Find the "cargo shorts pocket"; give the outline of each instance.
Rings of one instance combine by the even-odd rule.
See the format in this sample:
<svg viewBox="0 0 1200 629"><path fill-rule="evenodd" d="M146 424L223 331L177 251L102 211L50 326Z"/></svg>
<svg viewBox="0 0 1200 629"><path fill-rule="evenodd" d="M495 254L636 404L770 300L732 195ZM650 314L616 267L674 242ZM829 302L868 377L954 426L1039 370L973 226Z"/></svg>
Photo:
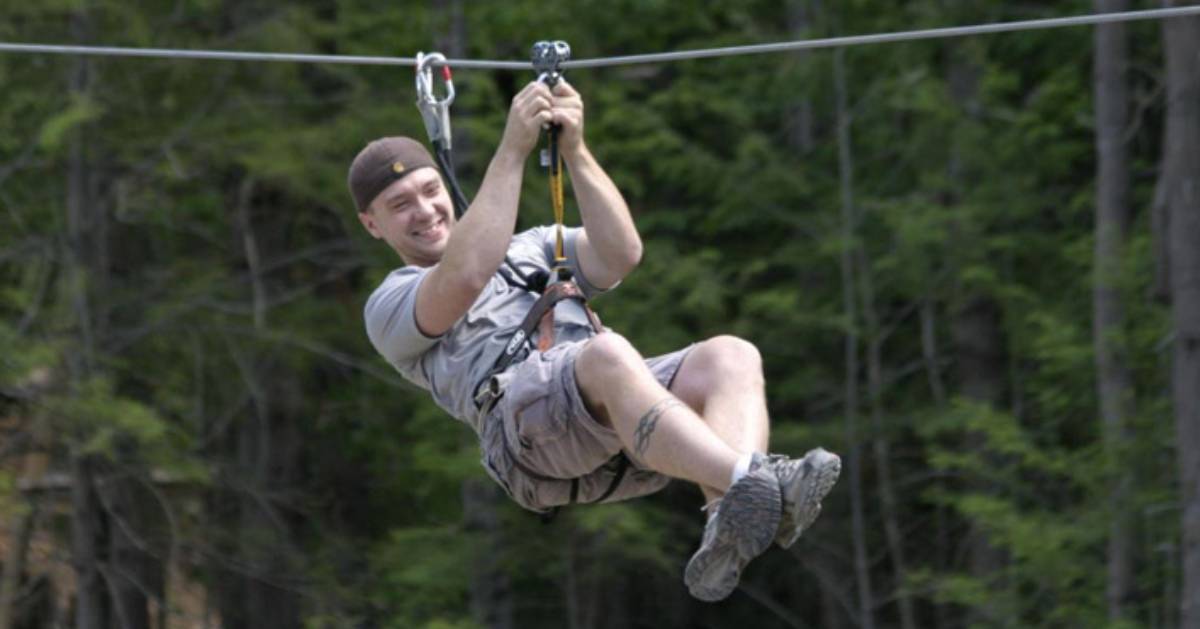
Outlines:
<svg viewBox="0 0 1200 629"><path fill-rule="evenodd" d="M513 405L510 412L505 416L505 430L511 447L527 450L550 443L560 438L565 432L565 421L556 412L556 408L551 395L540 395L520 405Z"/></svg>
<svg viewBox="0 0 1200 629"><path fill-rule="evenodd" d="M557 440L565 434L567 428L561 395L555 395L553 388L557 383L553 376L550 362L534 358L538 362L524 373L518 373L509 383L509 389L501 402L504 406L504 427L509 446L516 451L528 450Z"/></svg>
<svg viewBox="0 0 1200 629"><path fill-rule="evenodd" d="M480 436L481 457L480 462L488 476L500 486L508 496L513 497L512 486L510 482L513 466L510 454L505 451L502 437L502 427L498 425L499 417L489 416L484 419Z"/></svg>

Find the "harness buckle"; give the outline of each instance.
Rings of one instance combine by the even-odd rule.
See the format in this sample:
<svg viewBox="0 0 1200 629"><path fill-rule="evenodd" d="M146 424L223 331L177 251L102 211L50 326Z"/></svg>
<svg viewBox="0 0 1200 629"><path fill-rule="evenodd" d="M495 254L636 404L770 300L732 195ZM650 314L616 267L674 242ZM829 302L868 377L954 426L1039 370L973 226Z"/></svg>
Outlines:
<svg viewBox="0 0 1200 629"><path fill-rule="evenodd" d="M491 373L484 377L482 381L477 385L474 397L474 403L481 413L486 413L490 411L493 404L503 396L503 387L497 374Z"/></svg>
<svg viewBox="0 0 1200 629"><path fill-rule="evenodd" d="M453 103L456 94L452 79L452 73L444 55L436 52L428 53L419 52L416 56L416 78L417 106L421 113L431 143L439 144L442 149L447 150L451 149L451 130L449 112L449 106ZM434 93L433 65L440 65L445 94L440 100Z"/></svg>

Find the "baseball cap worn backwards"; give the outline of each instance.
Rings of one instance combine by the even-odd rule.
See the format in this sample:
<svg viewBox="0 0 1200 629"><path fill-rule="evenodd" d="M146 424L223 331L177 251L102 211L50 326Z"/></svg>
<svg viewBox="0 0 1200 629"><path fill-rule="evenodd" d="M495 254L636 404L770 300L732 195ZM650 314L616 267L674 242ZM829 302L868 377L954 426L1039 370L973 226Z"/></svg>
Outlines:
<svg viewBox="0 0 1200 629"><path fill-rule="evenodd" d="M415 170L425 167L436 167L435 161L423 144L411 138L399 136L381 138L373 141L360 151L351 164L347 181L349 189L359 212L365 212L377 195L394 182L403 178Z"/></svg>

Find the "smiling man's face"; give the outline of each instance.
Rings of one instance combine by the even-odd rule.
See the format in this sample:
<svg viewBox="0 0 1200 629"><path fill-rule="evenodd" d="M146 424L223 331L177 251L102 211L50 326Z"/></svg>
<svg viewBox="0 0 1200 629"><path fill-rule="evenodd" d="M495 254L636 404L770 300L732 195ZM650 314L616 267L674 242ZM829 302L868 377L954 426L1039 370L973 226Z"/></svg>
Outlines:
<svg viewBox="0 0 1200 629"><path fill-rule="evenodd" d="M360 221L371 235L388 243L407 264L428 267L440 261L455 222L452 203L439 174L434 168L424 167L413 171L385 188L371 203L367 210L359 213Z"/></svg>

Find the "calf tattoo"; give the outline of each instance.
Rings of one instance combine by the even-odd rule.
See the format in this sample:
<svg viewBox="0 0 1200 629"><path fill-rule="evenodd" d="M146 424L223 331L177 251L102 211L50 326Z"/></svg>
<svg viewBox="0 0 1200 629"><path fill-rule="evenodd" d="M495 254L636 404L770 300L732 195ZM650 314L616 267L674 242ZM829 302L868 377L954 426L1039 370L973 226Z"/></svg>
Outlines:
<svg viewBox="0 0 1200 629"><path fill-rule="evenodd" d="M637 456L643 456L649 445L650 439L662 414L672 407L683 405L677 398L672 396L655 403L640 419L636 427L634 435L634 451Z"/></svg>

